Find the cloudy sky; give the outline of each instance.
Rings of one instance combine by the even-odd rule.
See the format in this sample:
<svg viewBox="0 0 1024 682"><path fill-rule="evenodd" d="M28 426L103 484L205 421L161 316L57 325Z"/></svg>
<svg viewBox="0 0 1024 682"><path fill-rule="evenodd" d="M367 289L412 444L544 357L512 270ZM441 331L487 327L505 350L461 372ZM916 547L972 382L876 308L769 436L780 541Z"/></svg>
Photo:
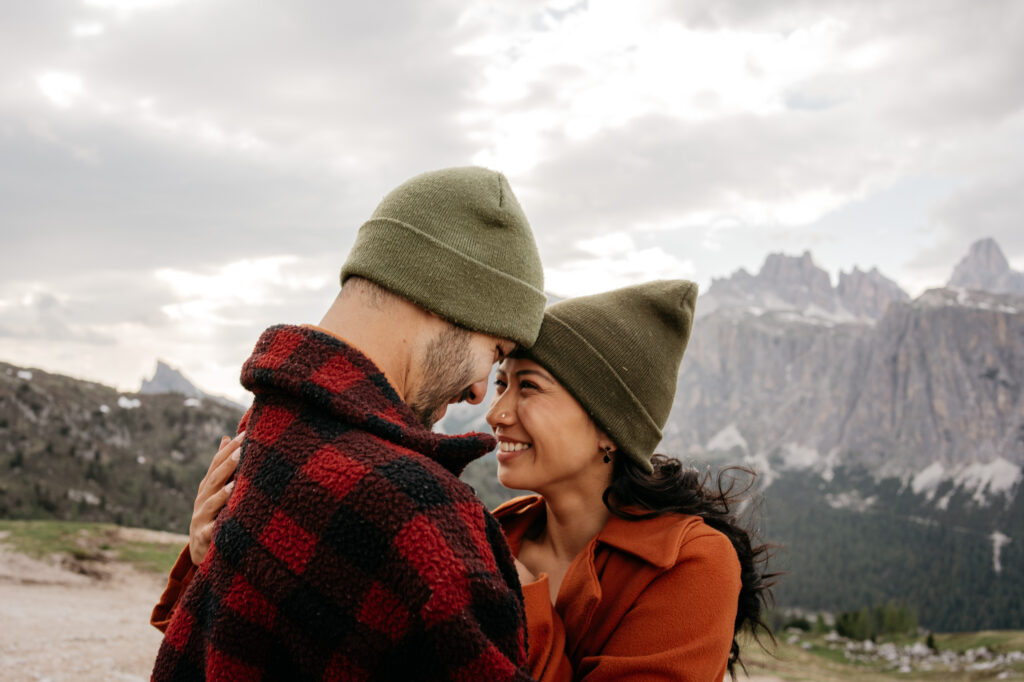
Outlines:
<svg viewBox="0 0 1024 682"><path fill-rule="evenodd" d="M359 226L386 191L421 170L478 163L505 171L531 220L553 294L578 295L654 277L688 277L704 285L741 267L756 271L768 252L811 253L828 272L876 266L914 295L943 283L972 240L995 236L1016 269L1024 265L1024 3L1015 0L855 2L819 0L572 1L529 2L521 0L344 3L326 0L48 0L4 4L0 41L0 360L57 371L133 390L163 357L205 388L241 399L237 370L262 328L277 322L317 322L336 292L338 270Z"/></svg>

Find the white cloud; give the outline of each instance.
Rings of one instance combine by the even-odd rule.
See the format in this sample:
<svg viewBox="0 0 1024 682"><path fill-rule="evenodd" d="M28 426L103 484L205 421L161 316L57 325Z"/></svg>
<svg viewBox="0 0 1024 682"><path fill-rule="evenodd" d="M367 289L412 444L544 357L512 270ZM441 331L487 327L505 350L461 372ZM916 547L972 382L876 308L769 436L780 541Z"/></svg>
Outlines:
<svg viewBox="0 0 1024 682"><path fill-rule="evenodd" d="M168 268L159 269L154 273L157 279L170 285L178 300L163 306L164 313L177 323L193 326L199 331L212 331L216 325L250 325L248 312L273 304L284 304L292 297L304 291L318 291L328 286L332 280L324 275L305 275L303 260L295 256L275 256L256 259L245 259L221 266L210 272L197 272Z"/></svg>
<svg viewBox="0 0 1024 682"><path fill-rule="evenodd" d="M487 33L459 49L461 53L484 57L488 62L476 94L479 110L465 120L479 120L485 123L474 135L484 144L475 160L516 171L526 171L550 153L546 140L553 134L575 142L654 113L686 123L739 114L772 115L785 112L785 91L825 68L843 68L844 59L860 69L881 59L885 51L875 48L845 59L837 47L846 25L828 17L787 34L743 30L691 28L666 19L659 3L625 4L600 0L584 4L585 9L558 15L550 5L534 11L535 22L517 23L510 16L523 10L518 5L507 7L507 13L490 8L474 17L490 27Z"/></svg>
<svg viewBox="0 0 1024 682"><path fill-rule="evenodd" d="M385 191L421 170L476 161L506 171L532 222L554 293L586 293L654 277L708 278L759 265L768 251L812 252L830 271L875 265L913 289L941 283L978 231L996 236L1012 263L1024 263L1021 192L1024 4L951 0L935 12L933 0L890 3L719 0L614 2L607 0L369 3L128 0L23 4L0 29L0 172L3 176L0 269L0 355L134 385L160 355L212 390L237 384L237 369L263 325L280 321L315 321L332 294L338 267L358 227Z"/></svg>
<svg viewBox="0 0 1024 682"><path fill-rule="evenodd" d="M114 12L124 16L137 12L162 8L166 8L179 3L183 0L84 0L83 4L100 9Z"/></svg>
<svg viewBox="0 0 1024 682"><path fill-rule="evenodd" d="M567 259L545 268L545 284L547 289L558 296L579 296L613 289L655 279L669 279L692 278L696 271L690 259L680 259L659 247L637 248L631 235L619 232L583 240L575 244L578 250L584 252L584 257Z"/></svg>
<svg viewBox="0 0 1024 682"><path fill-rule="evenodd" d="M83 38L95 37L101 35L105 32L106 28L104 24L97 22L88 22L84 23L79 23L74 25L71 32L74 37Z"/></svg>
<svg viewBox="0 0 1024 682"><path fill-rule="evenodd" d="M82 79L78 75L56 71L49 71L37 77L36 82L39 88L51 103L62 108L71 107L75 100L83 91Z"/></svg>

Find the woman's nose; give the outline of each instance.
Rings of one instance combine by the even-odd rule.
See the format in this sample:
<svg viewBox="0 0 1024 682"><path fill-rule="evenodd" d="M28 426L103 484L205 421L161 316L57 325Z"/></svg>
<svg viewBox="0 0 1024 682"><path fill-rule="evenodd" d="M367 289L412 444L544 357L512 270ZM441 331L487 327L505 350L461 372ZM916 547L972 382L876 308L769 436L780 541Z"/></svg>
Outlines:
<svg viewBox="0 0 1024 682"><path fill-rule="evenodd" d="M500 425L504 426L510 424L513 418L513 412L508 404L512 401L506 399L506 395L496 395L489 408L485 418L489 425L493 429Z"/></svg>

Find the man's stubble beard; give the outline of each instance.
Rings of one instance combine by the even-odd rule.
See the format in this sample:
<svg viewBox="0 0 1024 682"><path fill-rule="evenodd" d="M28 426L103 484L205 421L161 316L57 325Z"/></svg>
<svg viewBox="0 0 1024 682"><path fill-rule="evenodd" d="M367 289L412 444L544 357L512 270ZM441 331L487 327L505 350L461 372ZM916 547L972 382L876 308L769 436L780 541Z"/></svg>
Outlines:
<svg viewBox="0 0 1024 682"><path fill-rule="evenodd" d="M424 379L422 384L409 402L409 407L418 420L428 429L432 429L435 422L434 416L441 407L449 403L471 385L473 369L471 355L469 351L472 334L469 330L450 324L428 345L424 355L422 375Z"/></svg>

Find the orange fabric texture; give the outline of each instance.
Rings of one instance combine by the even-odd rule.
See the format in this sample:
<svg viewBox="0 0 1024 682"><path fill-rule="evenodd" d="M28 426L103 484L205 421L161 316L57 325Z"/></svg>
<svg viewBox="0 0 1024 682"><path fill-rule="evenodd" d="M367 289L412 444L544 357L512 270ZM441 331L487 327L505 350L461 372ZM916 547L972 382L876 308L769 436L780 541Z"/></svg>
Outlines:
<svg viewBox="0 0 1024 682"><path fill-rule="evenodd" d="M723 679L730 650L741 582L739 561L729 540L695 516L668 515L653 519L629 522L614 516L569 567L552 607L546 576L524 587L532 676L544 682L579 680L597 682L605 680L715 682ZM530 496L505 503L493 513L503 527L515 555L524 536L533 523L543 522L545 509L542 497Z"/></svg>
<svg viewBox="0 0 1024 682"><path fill-rule="evenodd" d="M186 545L180 554L171 570L167 584L158 602L151 613L151 624L159 630L165 632L173 615L173 611L195 573L196 567L192 563L188 545Z"/></svg>

